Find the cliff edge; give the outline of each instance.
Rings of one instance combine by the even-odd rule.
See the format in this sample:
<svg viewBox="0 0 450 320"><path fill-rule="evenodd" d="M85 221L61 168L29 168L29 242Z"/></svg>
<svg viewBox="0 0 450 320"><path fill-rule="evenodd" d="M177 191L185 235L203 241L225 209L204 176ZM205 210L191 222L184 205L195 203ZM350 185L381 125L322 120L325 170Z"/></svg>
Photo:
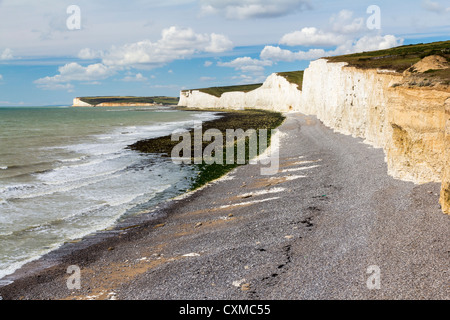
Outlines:
<svg viewBox="0 0 450 320"><path fill-rule="evenodd" d="M400 73L377 69L361 69L350 66L344 62L330 62L325 59L320 59L311 63L305 71L302 95L303 99L298 110L303 113L317 116L324 124L338 132L362 138L368 143L384 150L389 174L396 178L420 184L431 182L442 182L440 202L444 212L450 215L450 121L450 87L441 84L423 86L411 85L410 78Z"/></svg>
<svg viewBox="0 0 450 320"><path fill-rule="evenodd" d="M179 99L174 97L159 96L151 97L145 97L123 96L101 96L99 97L77 97L73 99L73 107L115 107L119 106L130 107L146 106L165 105L174 105L178 104Z"/></svg>
<svg viewBox="0 0 450 320"><path fill-rule="evenodd" d="M228 108L233 109L256 108L283 112L296 111L315 116L326 125L337 132L363 138L367 143L384 150L389 174L396 178L420 184L432 182L442 183L440 201L443 212L450 214L450 72L449 64L450 56L450 41L422 45L404 46L377 52L368 52L313 61L304 72L301 86L299 87L278 74L271 74L261 87L248 92L227 92L218 97L198 90L181 91L179 105L198 108Z"/></svg>
<svg viewBox="0 0 450 320"><path fill-rule="evenodd" d="M248 92L238 91L225 92L219 96L215 96L204 92L200 89L189 90L181 91L178 105L193 108L215 108L238 109L260 109L287 112L288 111L298 109L302 99L298 84L290 82L284 76L274 73L268 77L264 83L260 87Z"/></svg>

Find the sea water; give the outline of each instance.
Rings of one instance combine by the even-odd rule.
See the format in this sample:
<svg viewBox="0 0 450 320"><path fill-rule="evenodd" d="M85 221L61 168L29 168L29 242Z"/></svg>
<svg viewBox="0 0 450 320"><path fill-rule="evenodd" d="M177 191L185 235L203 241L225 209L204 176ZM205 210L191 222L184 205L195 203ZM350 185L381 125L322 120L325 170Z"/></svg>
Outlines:
<svg viewBox="0 0 450 320"><path fill-rule="evenodd" d="M122 107L80 108L66 107L0 108L0 278L12 273L23 265L61 246L64 242L74 240L111 226L124 217L149 210L161 202L185 192L190 187L190 180L196 173L193 167L174 164L170 159L153 154L142 154L126 147L139 140L169 135L176 129L193 127L194 121L215 119L220 116L214 113L183 111L164 106L154 107Z"/></svg>

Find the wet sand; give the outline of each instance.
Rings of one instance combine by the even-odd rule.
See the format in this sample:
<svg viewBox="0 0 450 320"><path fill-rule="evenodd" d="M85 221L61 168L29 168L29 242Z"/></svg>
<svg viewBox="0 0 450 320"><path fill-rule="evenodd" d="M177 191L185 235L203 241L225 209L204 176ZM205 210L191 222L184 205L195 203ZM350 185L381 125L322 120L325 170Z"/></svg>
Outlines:
<svg viewBox="0 0 450 320"><path fill-rule="evenodd" d="M440 184L433 183L422 185L396 180L388 176L383 151L362 143L361 139L334 133L315 118L291 112L281 127L280 170L275 176L260 175L261 165L247 165L236 168L225 177L191 194L168 203L157 211L140 217L116 228L67 245L20 270L14 277L21 276L11 284L0 288L2 299L293 299L449 299L449 216L443 215L437 203ZM81 289L68 290L66 270L72 264L81 268ZM368 289L369 266L377 266L380 271L379 289ZM41 271L35 272L37 266L42 266Z"/></svg>

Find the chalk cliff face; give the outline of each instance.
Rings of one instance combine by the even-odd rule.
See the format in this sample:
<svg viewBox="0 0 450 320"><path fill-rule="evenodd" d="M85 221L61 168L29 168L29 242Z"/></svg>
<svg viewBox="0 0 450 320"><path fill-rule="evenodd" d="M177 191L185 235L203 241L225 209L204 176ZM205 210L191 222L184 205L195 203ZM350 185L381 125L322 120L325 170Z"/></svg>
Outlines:
<svg viewBox="0 0 450 320"><path fill-rule="evenodd" d="M94 106L83 101L78 98L74 98L73 101L73 106L76 107L92 107Z"/></svg>
<svg viewBox="0 0 450 320"><path fill-rule="evenodd" d="M114 102L110 103L108 102L104 102L99 104L95 105L96 108L97 107L110 107L123 106L127 107L146 106L153 106L156 104L152 103L122 103ZM94 107L95 106L90 104L85 102L78 98L74 98L73 101L73 107Z"/></svg>
<svg viewBox="0 0 450 320"><path fill-rule="evenodd" d="M298 111L316 116L326 125L341 133L363 138L369 143L385 150L389 174L397 178L417 183L442 182L441 198L440 202L444 212L450 213L450 116L450 89L443 87L412 87L397 85L405 81L403 75L383 70L364 70L346 66L346 63L329 63L323 58L311 63L304 73L302 100Z"/></svg>
<svg viewBox="0 0 450 320"><path fill-rule="evenodd" d="M289 82L283 77L276 74L271 74L266 80L262 86L252 91L246 93L242 92L230 92L224 93L220 98L202 92L198 90L181 91L180 96L179 106L183 106L195 108L217 108L240 109L248 108L269 110L286 111L298 109L301 102L301 92L296 85Z"/></svg>
<svg viewBox="0 0 450 320"><path fill-rule="evenodd" d="M447 120L446 119L445 134L445 142L444 163L444 171L442 180L441 195L440 202L444 212L450 214L450 100L448 97L445 102L445 112Z"/></svg>
<svg viewBox="0 0 450 320"><path fill-rule="evenodd" d="M304 73L302 91L282 77L273 73L261 87L248 93L238 92L225 93L219 98L194 90L182 92L179 105L202 108L230 108L234 109L255 108L279 111L296 111L315 116L326 125L338 132L362 138L368 143L385 151L389 174L396 178L417 183L442 182L440 201L443 211L450 214L450 91L448 87L438 86L407 86L408 75L386 70L369 69L365 70L347 66L347 62L330 63L325 59L319 59L311 63Z"/></svg>

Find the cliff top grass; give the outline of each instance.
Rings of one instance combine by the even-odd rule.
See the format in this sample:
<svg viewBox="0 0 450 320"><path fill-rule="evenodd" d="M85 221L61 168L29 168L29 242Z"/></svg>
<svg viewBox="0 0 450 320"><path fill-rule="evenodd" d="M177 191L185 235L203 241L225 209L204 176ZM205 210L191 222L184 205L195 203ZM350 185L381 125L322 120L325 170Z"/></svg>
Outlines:
<svg viewBox="0 0 450 320"><path fill-rule="evenodd" d="M299 90L302 90L302 86L304 71L303 70L299 71L281 72L280 72L276 74L283 77L289 82L297 85Z"/></svg>
<svg viewBox="0 0 450 320"><path fill-rule="evenodd" d="M95 106L101 103L148 103L168 105L176 105L180 99L177 97L170 97L162 96L146 97L124 96L97 96L95 97L80 97L79 99L84 102L88 103Z"/></svg>
<svg viewBox="0 0 450 320"><path fill-rule="evenodd" d="M238 85L230 86L214 87L195 89L190 89L193 90L197 90L201 92L215 96L220 98L224 93L231 92L244 92L244 93L252 91L262 86L264 83L259 83L255 84ZM287 72L280 72L276 74L285 78L291 83L296 84L301 91L302 87L303 75L304 71L291 71ZM182 90L186 92L191 90Z"/></svg>
<svg viewBox="0 0 450 320"><path fill-rule="evenodd" d="M262 86L262 83L258 83L256 84L236 85L232 86L212 87L208 88L192 89L193 90L197 90L201 92L209 94L217 97L221 97L223 93L230 92L248 92L256 89ZM186 92L191 90L185 90L182 92Z"/></svg>
<svg viewBox="0 0 450 320"><path fill-rule="evenodd" d="M363 69L383 69L394 70L397 72L403 72L427 56L435 55L442 56L450 62L450 40L438 42L413 44L401 46L384 50L379 50L375 51L358 53L346 55L330 57L326 57L327 60L331 62L347 62L349 66L351 66ZM446 69L442 70L430 70L422 74L424 76L440 78L446 82L450 81L450 69Z"/></svg>

